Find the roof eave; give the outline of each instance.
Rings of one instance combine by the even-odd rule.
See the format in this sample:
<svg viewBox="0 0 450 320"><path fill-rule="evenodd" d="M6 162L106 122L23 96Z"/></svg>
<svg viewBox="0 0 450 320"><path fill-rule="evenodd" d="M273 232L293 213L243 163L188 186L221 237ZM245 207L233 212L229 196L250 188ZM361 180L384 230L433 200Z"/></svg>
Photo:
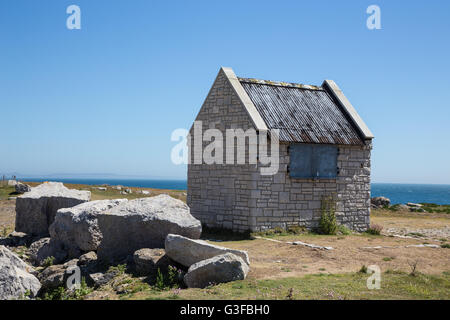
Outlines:
<svg viewBox="0 0 450 320"><path fill-rule="evenodd" d="M332 80L325 80L321 86L338 101L343 110L348 116L357 128L364 139L365 140L370 140L374 138L374 136L368 127L359 115L356 110L340 89L336 83Z"/></svg>

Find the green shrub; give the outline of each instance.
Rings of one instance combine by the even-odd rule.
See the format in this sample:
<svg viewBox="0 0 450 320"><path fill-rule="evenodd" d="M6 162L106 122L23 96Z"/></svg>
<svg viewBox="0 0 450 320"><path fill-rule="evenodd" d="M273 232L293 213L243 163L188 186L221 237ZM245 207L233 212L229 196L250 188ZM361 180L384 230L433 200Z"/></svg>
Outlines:
<svg viewBox="0 0 450 320"><path fill-rule="evenodd" d="M368 269L364 264L359 271L361 273L367 273Z"/></svg>
<svg viewBox="0 0 450 320"><path fill-rule="evenodd" d="M450 244L446 243L442 244L441 243L441 248L450 248Z"/></svg>
<svg viewBox="0 0 450 320"><path fill-rule="evenodd" d="M288 226L287 233L289 234L293 234L295 235L308 233L308 231L305 226L290 226L289 228Z"/></svg>
<svg viewBox="0 0 450 320"><path fill-rule="evenodd" d="M344 225L338 225L338 232L343 235L349 235L351 234L351 230L347 227Z"/></svg>
<svg viewBox="0 0 450 320"><path fill-rule="evenodd" d="M55 257L51 256L50 256L46 258L45 259L43 262L42 266L45 268L46 268L53 265L55 260Z"/></svg>
<svg viewBox="0 0 450 320"><path fill-rule="evenodd" d="M127 267L127 265L125 264L121 264L116 266L111 266L108 268L108 272L113 272L117 275L121 275L125 274Z"/></svg>
<svg viewBox="0 0 450 320"><path fill-rule="evenodd" d="M46 292L42 298L44 300L82 300L85 296L93 291L93 289L88 287L84 277L82 277L79 289L71 290L67 290L64 286L60 286L57 288Z"/></svg>
<svg viewBox="0 0 450 320"><path fill-rule="evenodd" d="M165 285L164 281L164 277L159 267L157 270L157 275L155 284L156 288L161 289L159 290L164 290L166 286Z"/></svg>
<svg viewBox="0 0 450 320"><path fill-rule="evenodd" d="M337 233L338 227L336 220L335 209L336 206L333 196L323 197L321 204L321 216L319 224L319 233L324 234L330 235L334 235Z"/></svg>

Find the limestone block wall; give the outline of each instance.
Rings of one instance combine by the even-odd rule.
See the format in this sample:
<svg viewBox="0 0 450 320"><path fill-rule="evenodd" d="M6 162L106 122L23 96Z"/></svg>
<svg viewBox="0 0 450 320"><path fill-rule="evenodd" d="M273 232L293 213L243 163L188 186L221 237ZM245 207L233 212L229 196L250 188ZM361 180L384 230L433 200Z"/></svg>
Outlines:
<svg viewBox="0 0 450 320"><path fill-rule="evenodd" d="M207 226L231 229L238 231L244 231L249 229L248 220L250 209L248 205L251 187L249 184L252 170L256 170L254 165L196 164L189 164L188 169L188 182L187 203L191 210L191 214ZM253 127L252 123L236 94L223 73L220 72L202 107L196 120L202 122L203 131L210 128L216 128L223 132L225 138L225 129L238 128L245 130ZM194 147L190 148L192 159L194 158ZM226 148L224 143L224 153L223 158L225 162ZM204 142L203 147L210 143Z"/></svg>
<svg viewBox="0 0 450 320"><path fill-rule="evenodd" d="M268 176L254 175L255 183L253 184L255 188L250 192L251 202L249 225L251 230L261 230L276 227L287 227L291 225L301 225L311 228L317 227L320 219L322 199L326 196L334 196L336 200L336 214L338 222L343 224L354 230L362 231L366 230L370 223L370 157L371 143L364 146L338 146L338 177L334 179L295 179L290 177L288 171L289 159L288 144L280 144L280 170L275 176Z"/></svg>

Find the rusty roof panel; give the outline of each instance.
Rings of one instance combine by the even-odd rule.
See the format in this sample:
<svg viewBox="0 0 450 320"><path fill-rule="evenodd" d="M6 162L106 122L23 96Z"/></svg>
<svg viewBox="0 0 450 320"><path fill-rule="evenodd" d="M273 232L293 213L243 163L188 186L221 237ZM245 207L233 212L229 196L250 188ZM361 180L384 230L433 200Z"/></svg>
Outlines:
<svg viewBox="0 0 450 320"><path fill-rule="evenodd" d="M296 86L292 84L260 82L247 79L239 78L241 84L260 114L269 129L280 129L280 141L289 142L354 145L362 145L363 141L359 135L357 129L325 90L320 87L301 85Z"/></svg>

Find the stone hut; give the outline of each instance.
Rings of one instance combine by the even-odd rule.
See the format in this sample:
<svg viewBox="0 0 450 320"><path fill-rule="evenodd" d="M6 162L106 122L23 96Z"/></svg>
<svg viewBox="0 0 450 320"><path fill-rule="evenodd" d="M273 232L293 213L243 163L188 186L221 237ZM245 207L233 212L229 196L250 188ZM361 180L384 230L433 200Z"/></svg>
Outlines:
<svg viewBox="0 0 450 320"><path fill-rule="evenodd" d="M309 228L317 228L325 203L332 203L338 222L354 230L363 231L368 228L370 221L370 159L373 135L334 81L326 79L321 86L317 86L243 78L237 77L231 68L221 68L189 133L188 139L189 157L187 202L193 215L208 227L224 228L236 231L258 231L274 227L305 226ZM233 162L213 163L202 158L205 152L211 152L211 144L218 139L217 134L222 133L224 137L241 129L246 133L254 130L259 140L245 139L245 154L234 158ZM263 174L261 160L263 141L273 157L276 152L271 143L278 143L278 165L272 174ZM215 150L211 153L228 160L227 153L236 151L237 145L225 143L225 137L222 143L215 144ZM253 148L256 144L258 164L250 163ZM213 134L207 133L207 129L214 129Z"/></svg>

